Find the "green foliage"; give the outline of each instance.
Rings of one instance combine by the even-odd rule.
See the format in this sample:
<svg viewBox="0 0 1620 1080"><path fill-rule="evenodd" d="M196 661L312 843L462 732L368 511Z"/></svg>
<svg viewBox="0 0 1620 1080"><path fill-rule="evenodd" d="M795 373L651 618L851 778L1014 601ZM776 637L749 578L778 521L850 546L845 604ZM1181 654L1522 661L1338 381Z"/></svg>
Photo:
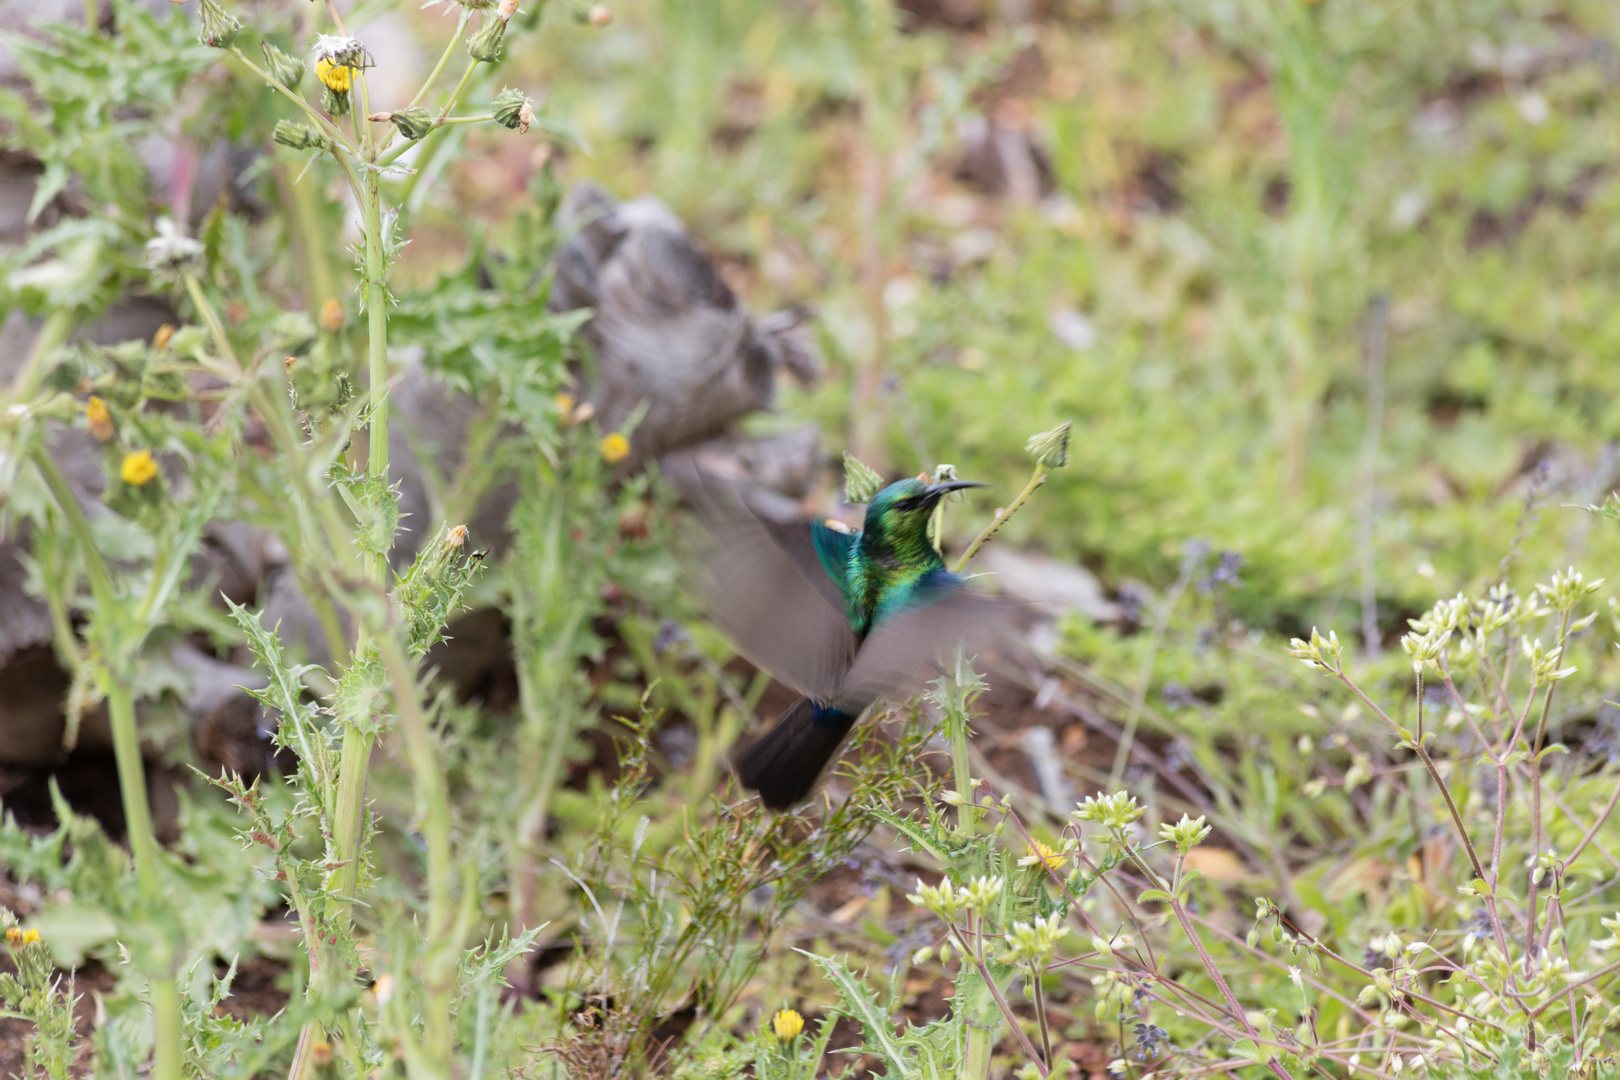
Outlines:
<svg viewBox="0 0 1620 1080"><path fill-rule="evenodd" d="M306 30L265 48L218 2L163 17L110 0L116 33L59 25L7 39L28 90L0 92L5 147L41 161L26 239L5 254L0 306L43 321L0 412L0 528L29 535L29 584L53 612L56 658L72 675L68 739L103 699L137 777L142 743L186 761L173 641L252 652L287 773L192 789L166 852L133 817L129 852L58 799L54 832L0 825L0 865L41 897L0 999L30 1022L30 1065L56 1077L76 1058L70 966L93 956L117 979L97 1007L96 1066L105 1075L546 1075L667 1066L677 1076L820 1076L839 1017L892 1077L1059 1071L1087 1048L1127 1075L1288 1074L1612 1075L1615 877L1613 601L1564 565L1610 577L1620 546L1604 454L1620 423L1608 286L1614 262L1604 10L1485 4L1445 12L1403 5L1153 3L1076 18L1059 4L1033 33L988 20L970 36L913 25L891 4L624 0L612 31L538 12L427 22L446 68L417 104L368 130L357 84L339 124L316 107ZM585 315L547 312L562 176L662 196L723 259L750 306L814 301L831 377L782 401L835 436L855 411L859 452L909 474L944 456L997 488L1002 516L941 520L937 539L1030 543L1094 569L1125 614L1113 625L1068 618L1039 676L1089 738L1129 742L1115 771L1086 771L1077 809L1019 781L1016 746L971 735L982 685L963 663L916 709L866 728L841 777L853 796L778 820L724 788L724 753L767 693L681 595L665 498L650 480L616 484L574 396L590 361L574 338ZM191 568L210 518L254 520L277 533L323 627L328 663L313 666L251 604L222 610ZM428 431L403 433L426 468L430 519L403 523L429 541L399 574L384 565L402 523L385 468L388 364L407 350L478 409L455 472ZM266 149L253 191L190 222L162 222L139 147L177 133L197 148L228 138ZM466 604L496 607L511 630L518 699L511 715L422 681ZM959 135L981 119L1044 145L1053 191L1026 205L954 184ZM591 147L535 166L528 186L471 211L439 181L470 153L513 168L453 107L494 100L483 136ZM794 908L864 843L930 877L896 915L885 879L855 922L799 917ZM225 1013L235 964L273 951L293 994L281 1013L238 1023ZM156 340L92 344L84 323L133 296L168 299L178 328ZM518 490L508 554L483 562L457 530L503 482ZM50 455L63 427L94 438L102 502L83 513ZM917 980L955 989L940 1020L908 1022ZM846 456L846 498L869 496L883 476ZM361 213L359 250L342 252L343 187ZM289 947L260 940L285 907L301 935ZM938 716L950 776L921 768ZM769 1011L790 1002L811 1020L785 1039ZM374 4L348 16L363 41Z"/></svg>

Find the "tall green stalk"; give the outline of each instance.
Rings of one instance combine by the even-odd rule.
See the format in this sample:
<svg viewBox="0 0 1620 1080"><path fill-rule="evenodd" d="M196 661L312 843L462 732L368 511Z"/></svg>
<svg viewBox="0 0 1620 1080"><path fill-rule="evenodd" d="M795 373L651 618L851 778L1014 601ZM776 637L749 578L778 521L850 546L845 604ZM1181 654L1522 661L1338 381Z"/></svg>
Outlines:
<svg viewBox="0 0 1620 1080"><path fill-rule="evenodd" d="M156 910L165 900L159 865L161 856L150 811L133 698L129 690L125 666L140 640L114 643L107 638L118 608L111 578L79 503L43 445L35 444L32 457L79 546L96 608L95 627L101 639L96 674L107 699L122 800L141 901L150 910ZM171 948L160 958L147 957L155 1028L153 1076L156 1080L181 1080L181 1019L178 988L173 972L178 953L177 942L170 941ZM125 658L116 671L109 662L112 657Z"/></svg>

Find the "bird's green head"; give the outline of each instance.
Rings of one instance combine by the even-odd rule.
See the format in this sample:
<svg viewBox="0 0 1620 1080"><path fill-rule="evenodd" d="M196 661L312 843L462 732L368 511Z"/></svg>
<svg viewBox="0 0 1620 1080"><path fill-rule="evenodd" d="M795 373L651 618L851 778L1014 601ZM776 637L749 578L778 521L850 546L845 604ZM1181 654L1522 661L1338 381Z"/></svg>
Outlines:
<svg viewBox="0 0 1620 1080"><path fill-rule="evenodd" d="M927 535L929 516L942 497L955 490L986 486L975 482L955 480L932 484L924 479L910 478L892 484L875 494L868 504L863 531L865 543L886 548L903 557L932 550Z"/></svg>

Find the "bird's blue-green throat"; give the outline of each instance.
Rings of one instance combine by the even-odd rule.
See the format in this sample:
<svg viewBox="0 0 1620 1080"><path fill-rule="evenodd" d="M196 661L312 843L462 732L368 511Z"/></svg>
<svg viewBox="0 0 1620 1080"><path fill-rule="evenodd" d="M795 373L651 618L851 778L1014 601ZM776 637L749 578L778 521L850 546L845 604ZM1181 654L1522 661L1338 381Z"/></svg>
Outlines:
<svg viewBox="0 0 1620 1080"><path fill-rule="evenodd" d="M994 604L962 588L963 580L949 572L929 535L929 522L941 498L953 491L982 485L970 482L906 479L884 488L869 502L862 531L850 532L819 522L787 526L733 519L717 528L718 548L712 569L717 611L744 654L805 696L732 759L740 780L773 809L784 809L804 799L860 714L878 698L898 699L914 691L930 673L932 663L974 628L994 621Z"/></svg>

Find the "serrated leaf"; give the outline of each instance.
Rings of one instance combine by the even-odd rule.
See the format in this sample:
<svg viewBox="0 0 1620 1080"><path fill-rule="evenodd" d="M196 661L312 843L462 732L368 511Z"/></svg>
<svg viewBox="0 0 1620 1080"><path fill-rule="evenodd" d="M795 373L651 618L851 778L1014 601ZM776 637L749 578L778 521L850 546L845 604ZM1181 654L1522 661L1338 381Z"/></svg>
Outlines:
<svg viewBox="0 0 1620 1080"><path fill-rule="evenodd" d="M868 1050L883 1057L888 1065L887 1075L898 1080L905 1080L915 1073L902 1051L901 1041L896 1038L891 1018L879 1005L869 987L840 961L834 958L820 956L801 949L796 950L819 965L840 996L842 1010L861 1025L863 1042Z"/></svg>
<svg viewBox="0 0 1620 1080"><path fill-rule="evenodd" d="M386 477L353 473L339 467L334 467L333 474L339 493L356 519L356 543L364 552L385 556L391 551L400 520L398 488L388 484Z"/></svg>
<svg viewBox="0 0 1620 1080"><path fill-rule="evenodd" d="M303 689L302 676L305 672L317 669L315 665L292 665L287 663L278 636L263 627L261 614L247 609L245 605L237 605L228 598L224 598L230 614L247 636L249 646L259 666L270 677L270 688L262 692L269 700L260 698L286 715L298 714L303 707L302 697Z"/></svg>
<svg viewBox="0 0 1620 1080"><path fill-rule="evenodd" d="M941 842L942 838L932 835L932 831L921 827L912 817L903 817L884 807L874 806L866 808L865 813L899 832L911 843L914 850L925 852L942 862L951 862L954 857L953 846Z"/></svg>
<svg viewBox="0 0 1620 1080"><path fill-rule="evenodd" d="M387 683L387 676L381 661L373 651L356 659L339 680L333 703L334 710L341 721L349 725L364 728L375 728L374 715Z"/></svg>

